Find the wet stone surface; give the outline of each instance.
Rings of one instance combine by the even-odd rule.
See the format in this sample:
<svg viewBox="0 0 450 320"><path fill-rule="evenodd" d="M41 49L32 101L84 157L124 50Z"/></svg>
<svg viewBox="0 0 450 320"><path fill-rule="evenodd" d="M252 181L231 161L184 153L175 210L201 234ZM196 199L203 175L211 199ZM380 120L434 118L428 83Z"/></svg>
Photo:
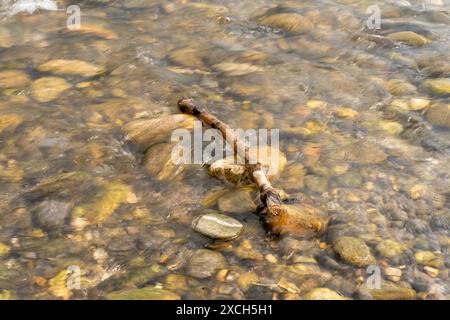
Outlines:
<svg viewBox="0 0 450 320"><path fill-rule="evenodd" d="M228 240L235 239L241 232L244 226L239 221L230 217L221 214L214 213L203 215L197 218L192 222L192 226L194 230L204 235L213 239Z"/></svg>

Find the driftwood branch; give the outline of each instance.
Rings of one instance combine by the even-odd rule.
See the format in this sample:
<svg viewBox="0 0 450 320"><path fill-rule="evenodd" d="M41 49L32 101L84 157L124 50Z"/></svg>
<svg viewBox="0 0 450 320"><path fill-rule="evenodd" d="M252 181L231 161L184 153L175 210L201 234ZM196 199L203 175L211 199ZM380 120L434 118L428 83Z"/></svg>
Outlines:
<svg viewBox="0 0 450 320"><path fill-rule="evenodd" d="M256 183L259 189L261 202L266 210L267 218L281 215L287 210L283 207L281 198L278 190L273 187L265 174L259 161L251 161L250 154L250 149L245 142L239 139L231 128L225 123L195 104L192 99L184 97L178 101L178 106L181 112L197 117L203 123L208 126L219 130L224 138L233 148L235 153L244 160L246 169L252 181Z"/></svg>

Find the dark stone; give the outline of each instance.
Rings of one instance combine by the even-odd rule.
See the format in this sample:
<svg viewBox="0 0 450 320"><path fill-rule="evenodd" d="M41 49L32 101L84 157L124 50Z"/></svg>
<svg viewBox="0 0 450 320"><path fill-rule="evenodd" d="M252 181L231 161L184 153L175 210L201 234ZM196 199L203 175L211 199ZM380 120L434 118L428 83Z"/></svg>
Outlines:
<svg viewBox="0 0 450 320"><path fill-rule="evenodd" d="M412 274L413 278L411 284L412 288L417 291L426 292L428 291L430 287L434 282L434 281L431 277L424 273L416 269L415 269Z"/></svg>
<svg viewBox="0 0 450 320"><path fill-rule="evenodd" d="M419 219L412 219L407 222L407 230L412 233L415 234L426 234L431 233L431 229L427 222L423 220Z"/></svg>
<svg viewBox="0 0 450 320"><path fill-rule="evenodd" d="M326 287L341 293L346 296L351 297L354 295L357 290L357 286L355 282L354 281L350 279L346 279L340 276L333 276L333 278L329 280L326 284Z"/></svg>
<svg viewBox="0 0 450 320"><path fill-rule="evenodd" d="M69 217L72 206L71 203L54 200L45 200L36 206L33 211L34 213L33 217L36 224L43 229L49 231L61 228L67 221Z"/></svg>
<svg viewBox="0 0 450 320"><path fill-rule="evenodd" d="M129 254L129 253L134 251L136 247L136 243L134 239L114 239L108 244L107 249L108 253L112 255L118 255L120 256Z"/></svg>
<svg viewBox="0 0 450 320"><path fill-rule="evenodd" d="M430 225L433 231L438 231L436 232L443 231L449 231L450 229L450 212L445 212L447 213L435 214L434 214L430 220Z"/></svg>

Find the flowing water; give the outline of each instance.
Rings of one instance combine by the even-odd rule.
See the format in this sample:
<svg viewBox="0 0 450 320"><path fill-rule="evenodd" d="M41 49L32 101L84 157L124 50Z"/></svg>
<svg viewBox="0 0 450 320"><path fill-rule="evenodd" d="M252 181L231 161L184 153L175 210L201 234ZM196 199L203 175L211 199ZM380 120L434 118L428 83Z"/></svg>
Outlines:
<svg viewBox="0 0 450 320"><path fill-rule="evenodd" d="M92 299L115 298L253 299L289 299L330 297L355 299L382 298L450 299L449 259L450 179L450 2L446 0L338 1L226 1L154 0L50 1L3 1L0 12L0 297L8 299ZM139 117L153 118L177 113L176 100L183 95L190 95L234 128L275 128L280 130L280 148L287 158L286 167L273 183L294 198L316 209L330 220L327 230L320 236L305 239L271 236L251 209L257 193L249 187L236 189L210 176L203 165L170 166L165 149L150 150L145 157L123 143L122 125ZM242 234L233 241L215 242L193 231L190 223L200 214L221 211L245 225ZM349 258L332 244L338 239L368 245L371 265L358 263L365 250L350 252ZM77 8L68 6L77 4L81 14L80 28L73 27ZM371 286L376 275L383 279L380 290ZM382 21L377 30L377 8Z"/></svg>

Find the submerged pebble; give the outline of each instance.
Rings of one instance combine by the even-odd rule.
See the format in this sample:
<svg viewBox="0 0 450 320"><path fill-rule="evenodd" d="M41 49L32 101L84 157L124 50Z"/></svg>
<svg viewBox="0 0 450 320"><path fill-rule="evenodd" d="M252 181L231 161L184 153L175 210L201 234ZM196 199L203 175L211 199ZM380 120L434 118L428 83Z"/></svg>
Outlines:
<svg viewBox="0 0 450 320"><path fill-rule="evenodd" d="M13 131L23 122L23 118L21 115L14 113L9 113L5 114L0 115L0 134L7 131Z"/></svg>
<svg viewBox="0 0 450 320"><path fill-rule="evenodd" d="M256 206L253 200L249 191L243 190L233 190L227 192L218 199L217 203L219 211L226 212L230 212L240 214L248 213L252 213L256 211Z"/></svg>
<svg viewBox="0 0 450 320"><path fill-rule="evenodd" d="M10 247L0 242L0 257L6 255L10 252Z"/></svg>
<svg viewBox="0 0 450 320"><path fill-rule="evenodd" d="M401 279L402 275L402 270L398 268L388 267L384 269L384 272L388 279L394 282L397 282Z"/></svg>
<svg viewBox="0 0 450 320"><path fill-rule="evenodd" d="M101 223L108 219L111 214L124 203L136 203L137 199L130 186L127 185L120 181L111 181L103 184L98 192L90 199L88 203L75 207L72 211L72 215L76 217L82 217L93 223Z"/></svg>
<svg viewBox="0 0 450 320"><path fill-rule="evenodd" d="M92 34L100 37L105 39L112 40L118 39L118 34L106 26L99 23L94 23L83 21L84 22L80 24L78 28L74 28L70 29L70 32L77 33L88 34Z"/></svg>
<svg viewBox="0 0 450 320"><path fill-rule="evenodd" d="M375 264L376 261L371 252L369 247L365 243L364 241L358 238L344 236L336 239L333 243L333 247L334 249L344 261L357 267L364 267L368 265Z"/></svg>
<svg viewBox="0 0 450 320"><path fill-rule="evenodd" d="M28 85L31 80L30 76L25 72L20 70L3 70L5 71L0 71L0 89L21 88L23 88Z"/></svg>
<svg viewBox="0 0 450 320"><path fill-rule="evenodd" d="M71 203L54 200L46 200L39 204L35 209L34 217L38 225L45 230L53 230L62 227L66 221L69 216L71 207Z"/></svg>
<svg viewBox="0 0 450 320"><path fill-rule="evenodd" d="M309 300L346 300L346 298L340 294L335 291L328 288L315 288L302 297L304 298L302 299Z"/></svg>
<svg viewBox="0 0 450 320"><path fill-rule="evenodd" d="M55 77L45 77L37 79L33 82L31 86L33 99L39 102L49 102L58 98L63 92L72 87L72 85L63 78Z"/></svg>
<svg viewBox="0 0 450 320"><path fill-rule="evenodd" d="M192 255L187 264L186 269L186 273L191 276L199 279L211 277L217 271L225 267L226 261L222 254L218 252L212 250L206 249L199 249Z"/></svg>
<svg viewBox="0 0 450 320"><path fill-rule="evenodd" d="M130 122L123 126L123 131L125 135L125 139L131 141L142 151L144 151L151 146L161 142L168 142L171 140L171 136L174 130L193 127L194 117L182 114L177 114L175 115L171 115L150 119L138 119Z"/></svg>
<svg viewBox="0 0 450 320"><path fill-rule="evenodd" d="M276 28L282 29L288 32L302 32L307 31L313 28L314 26L312 22L309 18L293 12L283 12L277 13L277 8L270 11L258 19L261 24Z"/></svg>
<svg viewBox="0 0 450 320"><path fill-rule="evenodd" d="M174 293L170 291L159 288L148 286L150 287L146 287L138 289L132 289L128 290L116 291L109 293L105 296L107 300L179 300L182 298Z"/></svg>
<svg viewBox="0 0 450 320"><path fill-rule="evenodd" d="M328 191L328 181L326 177L315 175L308 175L304 177L304 182L306 187L312 191L320 193L323 193Z"/></svg>
<svg viewBox="0 0 450 320"><path fill-rule="evenodd" d="M437 78L435 79L428 79L423 82L421 86L422 89L427 92L433 95L440 96L442 96L450 94L450 78Z"/></svg>
<svg viewBox="0 0 450 320"><path fill-rule="evenodd" d="M214 67L213 68L224 73L225 75L230 76L239 76L251 73L264 71L262 70L264 69L258 66L246 63L245 63L223 62L212 66Z"/></svg>
<svg viewBox="0 0 450 320"><path fill-rule="evenodd" d="M368 288L366 284L361 287L359 293L361 299L389 300L410 300L416 298L416 293L413 289L399 285L389 281L382 281L380 288Z"/></svg>
<svg viewBox="0 0 450 320"><path fill-rule="evenodd" d="M425 114L426 119L432 124L438 127L442 127L450 129L450 104L440 103L431 105L426 111Z"/></svg>
<svg viewBox="0 0 450 320"><path fill-rule="evenodd" d="M383 256L388 258L395 257L399 256L400 255L405 251L406 247L405 245L396 241L388 239L382 241L378 244L376 248L379 253Z"/></svg>
<svg viewBox="0 0 450 320"><path fill-rule="evenodd" d="M431 42L429 39L414 32L410 31L401 31L399 32L392 33L387 36L387 37L392 40L402 42L409 45L416 46L423 46Z"/></svg>
<svg viewBox="0 0 450 320"><path fill-rule="evenodd" d="M44 63L38 66L37 69L42 72L50 72L59 75L76 75L86 77L90 77L98 75L106 71L103 67L98 66L84 61L78 60L55 59Z"/></svg>

